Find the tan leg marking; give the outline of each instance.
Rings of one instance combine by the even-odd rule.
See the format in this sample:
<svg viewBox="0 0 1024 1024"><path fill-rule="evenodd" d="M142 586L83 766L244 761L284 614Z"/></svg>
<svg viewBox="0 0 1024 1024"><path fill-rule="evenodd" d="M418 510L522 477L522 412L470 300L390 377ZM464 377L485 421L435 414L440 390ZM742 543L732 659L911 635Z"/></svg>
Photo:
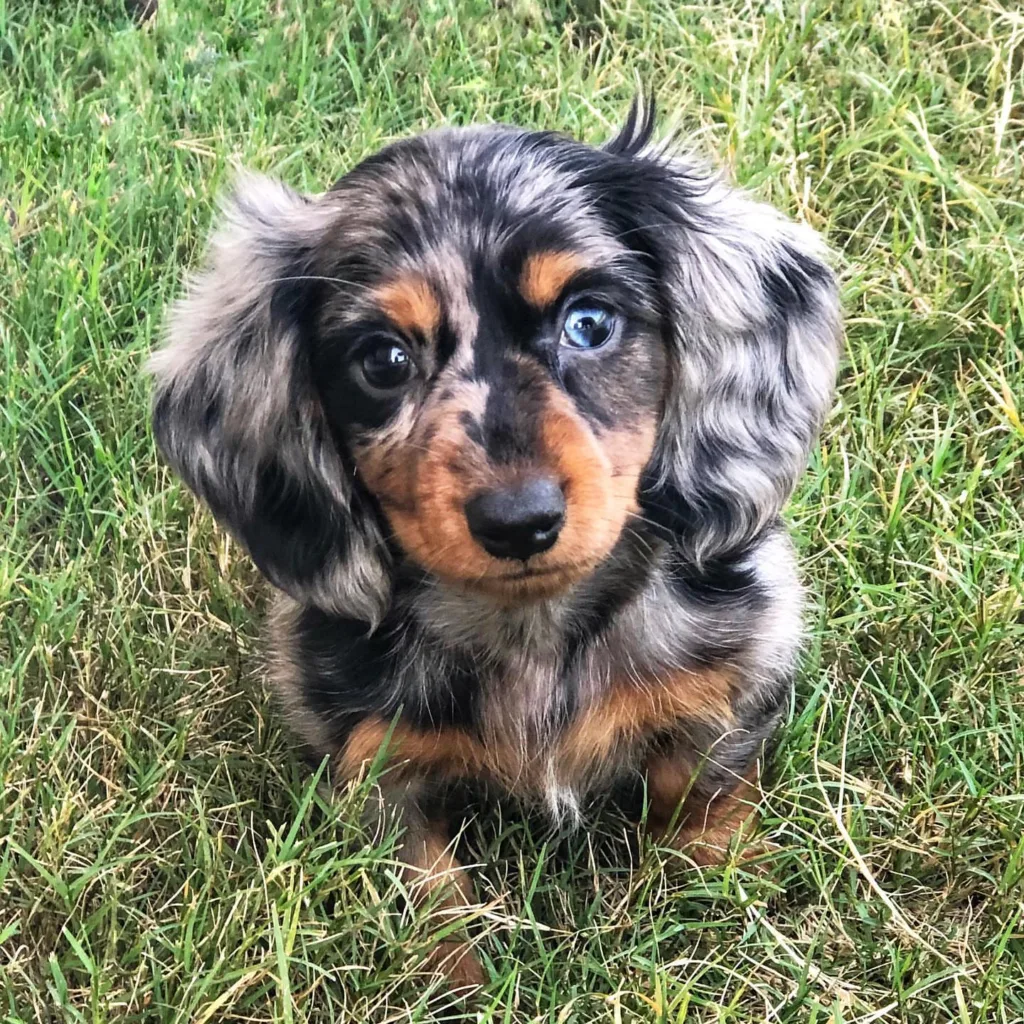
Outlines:
<svg viewBox="0 0 1024 1024"><path fill-rule="evenodd" d="M402 853L405 866L403 874L411 888L414 901L419 905L432 900L439 909L457 912L476 902L472 881L453 854L443 829L438 823L428 823L405 838ZM485 984L486 978L469 942L455 938L447 938L438 943L427 959L428 969L443 973L452 989L477 988Z"/></svg>
<svg viewBox="0 0 1024 1024"><path fill-rule="evenodd" d="M722 864L728 859L730 846L735 836L750 836L756 827L755 807L759 798L756 764L743 778L737 779L734 789L707 797L698 793L692 785L693 767L681 756L654 757L647 766L648 826L654 835L665 839L673 846L687 852L698 865L706 866ZM745 857L754 855L757 851L753 849L740 855ZM673 823L679 826L671 832L667 831Z"/></svg>
<svg viewBox="0 0 1024 1024"><path fill-rule="evenodd" d="M403 829L395 849L400 875L406 886L409 899L413 906L437 908L444 918L457 917L476 903L471 879L456 859L449 843L444 821L427 819L420 803L421 786L417 780L405 781L389 777L379 782L366 806L367 815L374 823L378 837L384 834L393 826L400 825ZM427 970L443 974L453 989L465 989L482 985L485 979L470 942L453 932L428 951L425 964Z"/></svg>

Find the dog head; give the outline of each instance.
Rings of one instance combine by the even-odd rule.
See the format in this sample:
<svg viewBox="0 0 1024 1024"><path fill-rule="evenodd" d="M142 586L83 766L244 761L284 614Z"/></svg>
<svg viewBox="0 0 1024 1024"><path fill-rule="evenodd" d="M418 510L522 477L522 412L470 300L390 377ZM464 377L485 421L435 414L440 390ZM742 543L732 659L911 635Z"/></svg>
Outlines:
<svg viewBox="0 0 1024 1024"><path fill-rule="evenodd" d="M815 234L727 185L695 163L651 147L652 111L635 104L620 134L599 149L560 136L502 126L439 130L392 145L357 166L321 197L303 196L264 178L244 177L227 202L207 267L171 314L168 344L153 357L155 437L171 464L245 546L271 581L300 600L374 622L387 602L393 562L403 560L445 581L510 602L537 600L565 590L600 566L631 522L646 521L696 563L740 549L774 520L795 485L831 397L839 332L835 284Z"/></svg>

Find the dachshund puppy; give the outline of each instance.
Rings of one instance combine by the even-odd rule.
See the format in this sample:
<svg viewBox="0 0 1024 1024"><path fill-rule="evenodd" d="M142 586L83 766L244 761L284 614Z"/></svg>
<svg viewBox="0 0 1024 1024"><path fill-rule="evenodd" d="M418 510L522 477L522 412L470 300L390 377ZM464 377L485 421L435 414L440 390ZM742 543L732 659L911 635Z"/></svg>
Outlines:
<svg viewBox="0 0 1024 1024"><path fill-rule="evenodd" d="M244 177L229 200L206 267L171 314L168 344L152 358L155 436L166 458L280 592L270 621L273 676L303 741L344 780L382 758L378 813L402 815L404 859L423 892L444 884L451 906L472 898L471 883L451 856L443 813L445 787L470 779L573 818L586 798L633 778L646 786L648 826L682 825L669 836L702 864L720 860L754 804L760 756L787 703L801 631L801 589L780 511L798 480L831 400L840 336L836 284L816 235L652 140L653 104L636 101L616 138L597 149L554 133L496 126L443 129L395 143L356 166L322 196L305 196L264 178ZM467 947L451 943L439 952L454 983L475 983L483 976Z"/></svg>

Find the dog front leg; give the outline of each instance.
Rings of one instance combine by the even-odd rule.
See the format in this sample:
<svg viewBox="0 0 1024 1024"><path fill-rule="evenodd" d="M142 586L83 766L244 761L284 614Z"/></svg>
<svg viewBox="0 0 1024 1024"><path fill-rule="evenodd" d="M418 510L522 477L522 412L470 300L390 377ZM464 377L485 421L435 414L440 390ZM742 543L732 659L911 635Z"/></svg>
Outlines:
<svg viewBox="0 0 1024 1024"><path fill-rule="evenodd" d="M422 807L422 786L417 781L379 785L371 811L379 826L388 827L397 820L403 828L396 851L402 876L414 905L422 906L428 903L443 914L458 915L476 903L472 881L453 853L446 822L427 816ZM452 990L476 989L485 983L484 972L467 939L451 937L441 940L430 954L427 963L431 969L443 974Z"/></svg>
<svg viewBox="0 0 1024 1024"><path fill-rule="evenodd" d="M724 770L716 763L714 750L703 758L683 748L669 753L652 756L647 762L648 829L656 837L689 854L697 865L706 866L721 864L727 861L732 840L751 836L756 827L756 806L759 799L757 759L741 768ZM757 853L756 848L748 848L741 856L748 857Z"/></svg>

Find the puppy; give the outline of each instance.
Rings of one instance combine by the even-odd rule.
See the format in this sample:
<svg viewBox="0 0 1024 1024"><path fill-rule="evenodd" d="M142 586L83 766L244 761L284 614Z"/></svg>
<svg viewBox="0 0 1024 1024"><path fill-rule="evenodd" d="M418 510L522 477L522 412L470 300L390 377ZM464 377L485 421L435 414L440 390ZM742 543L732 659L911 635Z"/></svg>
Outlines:
<svg viewBox="0 0 1024 1024"><path fill-rule="evenodd" d="M279 592L270 627L274 679L303 741L343 779L356 777L378 757L384 765L377 811L404 822L402 857L422 893L443 885L449 905L473 899L471 884L449 851L442 799L449 784L475 780L574 818L586 797L633 779L645 785L648 826L665 830L701 864L721 860L755 802L759 758L787 703L801 631L801 590L780 512L799 477L831 399L840 331L836 284L816 235L652 141L653 105L637 100L618 135L597 149L557 134L500 126L443 129L395 143L358 165L321 196L304 196L266 178L244 177L227 203L206 268L171 314L168 343L153 356L155 436L166 459L248 552ZM437 953L454 983L476 984L483 976L468 947L450 942Z"/></svg>

